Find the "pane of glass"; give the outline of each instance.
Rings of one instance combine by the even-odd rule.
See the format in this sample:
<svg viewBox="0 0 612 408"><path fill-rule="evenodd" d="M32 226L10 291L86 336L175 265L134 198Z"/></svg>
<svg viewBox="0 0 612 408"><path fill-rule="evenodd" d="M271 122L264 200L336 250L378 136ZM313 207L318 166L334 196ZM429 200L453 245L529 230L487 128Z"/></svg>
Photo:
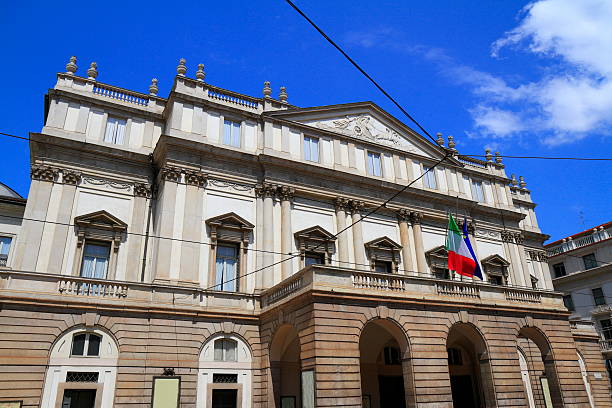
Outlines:
<svg viewBox="0 0 612 408"><path fill-rule="evenodd" d="M374 156L374 164L375 176L381 176L381 159L380 155L376 154Z"/></svg>
<svg viewBox="0 0 612 408"><path fill-rule="evenodd" d="M115 143L119 145L123 145L126 126L126 121L124 120L117 120L117 125L115 135Z"/></svg>
<svg viewBox="0 0 612 408"><path fill-rule="evenodd" d="M227 291L235 291L237 282L236 277L236 273L237 261L229 259L225 263L225 282L222 290Z"/></svg>
<svg viewBox="0 0 612 408"><path fill-rule="evenodd" d="M233 340L229 339L225 339L224 343L225 353L225 361L236 361L237 342Z"/></svg>
<svg viewBox="0 0 612 408"><path fill-rule="evenodd" d="M94 278L99 279L105 279L106 277L107 268L108 264L108 260L104 258L95 258Z"/></svg>
<svg viewBox="0 0 612 408"><path fill-rule="evenodd" d="M230 258L236 259L236 252L237 248L236 246L222 245L218 245L217 248L217 257Z"/></svg>
<svg viewBox="0 0 612 408"><path fill-rule="evenodd" d="M89 334L89 339L87 355L90 356L97 356L99 355L99 351L101 339L101 337L97 335L93 334Z"/></svg>
<svg viewBox="0 0 612 408"><path fill-rule="evenodd" d="M217 361L223 361L223 359L224 339L219 339L214 342L214 360Z"/></svg>
<svg viewBox="0 0 612 408"><path fill-rule="evenodd" d="M224 132L223 143L227 145L231 145L231 122L227 120L225 120L224 123Z"/></svg>
<svg viewBox="0 0 612 408"><path fill-rule="evenodd" d="M80 334L73 337L72 349L71 354L73 355L82 356L84 352L84 346L85 342L86 334Z"/></svg>
<svg viewBox="0 0 612 408"><path fill-rule="evenodd" d="M322 256L311 254L310 255L306 255L305 260L305 265L306 267L314 264L323 264Z"/></svg>
<svg viewBox="0 0 612 408"><path fill-rule="evenodd" d="M310 145L310 151L311 161L316 162L320 161L319 160L319 149L318 142L319 140L315 138L311 138Z"/></svg>
<svg viewBox="0 0 612 408"><path fill-rule="evenodd" d="M304 141L303 145L304 149L304 159L308 161L311 161L310 152L310 138L308 137L304 137Z"/></svg>
<svg viewBox="0 0 612 408"><path fill-rule="evenodd" d="M117 124L117 120L109 117L107 121L105 133L104 142L113 143L114 143L116 126Z"/></svg>
<svg viewBox="0 0 612 408"><path fill-rule="evenodd" d="M84 277L89 278L93 278L95 273L95 258L87 256L83 256L83 262L81 270L81 276Z"/></svg>
<svg viewBox="0 0 612 408"><path fill-rule="evenodd" d="M12 239L9 237L0 237L0 255L8 255L9 252Z"/></svg>
<svg viewBox="0 0 612 408"><path fill-rule="evenodd" d="M234 122L232 124L232 145L236 147L240 147L240 123Z"/></svg>
<svg viewBox="0 0 612 408"><path fill-rule="evenodd" d="M374 175L374 168L373 157L372 153L368 153L368 171L370 175Z"/></svg>
<svg viewBox="0 0 612 408"><path fill-rule="evenodd" d="M223 272L224 270L224 259L217 257L216 263L215 290L222 290L222 283L224 280Z"/></svg>
<svg viewBox="0 0 612 408"><path fill-rule="evenodd" d="M87 256L102 258L108 258L110 249L109 245L86 243L84 251L84 255Z"/></svg>

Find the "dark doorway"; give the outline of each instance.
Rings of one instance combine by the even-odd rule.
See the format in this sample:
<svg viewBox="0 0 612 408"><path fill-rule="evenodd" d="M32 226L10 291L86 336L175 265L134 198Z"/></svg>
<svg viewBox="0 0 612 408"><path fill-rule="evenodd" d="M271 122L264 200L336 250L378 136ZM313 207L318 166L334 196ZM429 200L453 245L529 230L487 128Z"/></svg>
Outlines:
<svg viewBox="0 0 612 408"><path fill-rule="evenodd" d="M450 377L451 383L451 388L454 407L469 408L480 408L474 397L474 392L472 378L470 375L453 375Z"/></svg>
<svg viewBox="0 0 612 408"><path fill-rule="evenodd" d="M237 389L213 389L212 398L212 408L237 408Z"/></svg>
<svg viewBox="0 0 612 408"><path fill-rule="evenodd" d="M402 376L379 376L379 385L380 407L389 408L405 408L405 400L403 378Z"/></svg>
<svg viewBox="0 0 612 408"><path fill-rule="evenodd" d="M62 403L62 408L94 408L95 403L96 391L91 389L85 390L69 389L64 391Z"/></svg>

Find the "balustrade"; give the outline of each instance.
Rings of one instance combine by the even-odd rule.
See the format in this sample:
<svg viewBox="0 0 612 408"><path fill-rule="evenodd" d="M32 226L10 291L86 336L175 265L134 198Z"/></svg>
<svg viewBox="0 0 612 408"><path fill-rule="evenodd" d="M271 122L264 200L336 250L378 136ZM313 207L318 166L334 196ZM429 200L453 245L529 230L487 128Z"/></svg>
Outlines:
<svg viewBox="0 0 612 408"><path fill-rule="evenodd" d="M370 289L388 291L405 291L406 289L405 279L396 275L387 275L367 273L353 273L351 277L353 286L354 288Z"/></svg>
<svg viewBox="0 0 612 408"><path fill-rule="evenodd" d="M263 303L267 305L274 303L279 300L300 289L303 285L303 277L298 278L294 279L287 283L280 286L270 292L264 296Z"/></svg>
<svg viewBox="0 0 612 408"><path fill-rule="evenodd" d="M63 278L58 281L58 292L64 294L80 296L87 296L110 297L124 298L127 297L128 287L125 285L109 282L97 281L88 279L70 278Z"/></svg>
<svg viewBox="0 0 612 408"><path fill-rule="evenodd" d="M532 303L541 303L542 299L541 298L541 293L536 291L516 289L514 288L506 288L504 291L506 300L510 301Z"/></svg>
<svg viewBox="0 0 612 408"><path fill-rule="evenodd" d="M465 298L480 298L480 288L477 286L472 284L449 281L443 282L436 282L436 290L437 294L445 296L449 296Z"/></svg>
<svg viewBox="0 0 612 408"><path fill-rule="evenodd" d="M149 101L146 95L116 87L108 85L96 83L93 88L93 92L94 94L103 96L129 103L131 103L142 106L148 106Z"/></svg>
<svg viewBox="0 0 612 408"><path fill-rule="evenodd" d="M255 109L259 108L259 102L256 98L251 99L245 96L229 91L222 90L219 88L208 87L208 96L210 99L214 99L225 102L231 104L235 104L244 107Z"/></svg>
<svg viewBox="0 0 612 408"><path fill-rule="evenodd" d="M612 351L612 339L608 339L604 340L601 340L600 343L600 347L602 352L608 352Z"/></svg>

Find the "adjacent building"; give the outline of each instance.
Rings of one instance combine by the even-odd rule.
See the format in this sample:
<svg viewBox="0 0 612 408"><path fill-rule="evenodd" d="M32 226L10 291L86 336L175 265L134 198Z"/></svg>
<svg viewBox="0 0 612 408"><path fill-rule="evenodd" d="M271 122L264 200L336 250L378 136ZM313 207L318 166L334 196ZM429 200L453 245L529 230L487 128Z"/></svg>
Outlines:
<svg viewBox="0 0 612 408"><path fill-rule="evenodd" d="M275 99L268 81L260 98L209 85L201 63L191 79L182 59L168 97L159 97L157 79L152 81L147 95L100 82L95 62L79 77L74 56L46 95L43 130L30 134L31 184L27 202L8 189L0 189L0 233L3 264L0 268L0 405L32 407L322 407L612 407L597 335L591 328L571 324L560 292L554 292L543 243L548 237L539 230L531 196L523 177L507 176L501 155L487 151L485 161L459 154L452 136L432 143L372 102L302 107L292 105L283 86ZM444 244L448 211L466 223L486 281L461 280L447 270Z"/></svg>
<svg viewBox="0 0 612 408"><path fill-rule="evenodd" d="M564 293L564 301L567 308L573 314L569 317L572 324L593 325L599 334L601 339L600 343L602 356L605 361L608 374L612 374L612 305L612 230L612 222L603 224L545 245L549 261L550 271L555 289Z"/></svg>

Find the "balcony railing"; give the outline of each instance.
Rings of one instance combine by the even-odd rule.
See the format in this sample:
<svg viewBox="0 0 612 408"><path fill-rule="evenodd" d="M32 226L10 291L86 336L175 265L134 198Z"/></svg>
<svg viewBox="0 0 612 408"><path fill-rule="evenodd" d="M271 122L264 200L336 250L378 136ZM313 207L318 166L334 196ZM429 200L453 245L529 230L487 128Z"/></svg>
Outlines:
<svg viewBox="0 0 612 408"><path fill-rule="evenodd" d="M608 339L610 340L601 340L600 343L600 348L602 352L611 352L612 350L612 339Z"/></svg>
<svg viewBox="0 0 612 408"><path fill-rule="evenodd" d="M474 284L457 282L455 281L441 281L436 283L436 290L437 294L444 296L450 296L464 298L472 298L476 299L480 298L480 288Z"/></svg>
<svg viewBox="0 0 612 408"><path fill-rule="evenodd" d="M579 248L594 244L594 243L605 240L610 238L612 234L611 233L612 231L601 228L601 229L580 237L573 239L571 237L555 246L547 249L547 256L550 257Z"/></svg>
<svg viewBox="0 0 612 408"><path fill-rule="evenodd" d="M70 295L85 296L112 297L124 298L127 297L128 291L128 285L124 284L119 284L111 281L82 278L61 278L58 283L58 292Z"/></svg>
<svg viewBox="0 0 612 408"><path fill-rule="evenodd" d="M121 101L138 105L143 106L147 106L149 103L148 95L145 95L140 93L109 85L98 83L96 83L93 88L93 92L94 94L103 96Z"/></svg>
<svg viewBox="0 0 612 408"><path fill-rule="evenodd" d="M598 315L603 314L610 315L612 312L612 305L607 304L605 305L601 305L596 307L591 310L591 314L594 315Z"/></svg>

